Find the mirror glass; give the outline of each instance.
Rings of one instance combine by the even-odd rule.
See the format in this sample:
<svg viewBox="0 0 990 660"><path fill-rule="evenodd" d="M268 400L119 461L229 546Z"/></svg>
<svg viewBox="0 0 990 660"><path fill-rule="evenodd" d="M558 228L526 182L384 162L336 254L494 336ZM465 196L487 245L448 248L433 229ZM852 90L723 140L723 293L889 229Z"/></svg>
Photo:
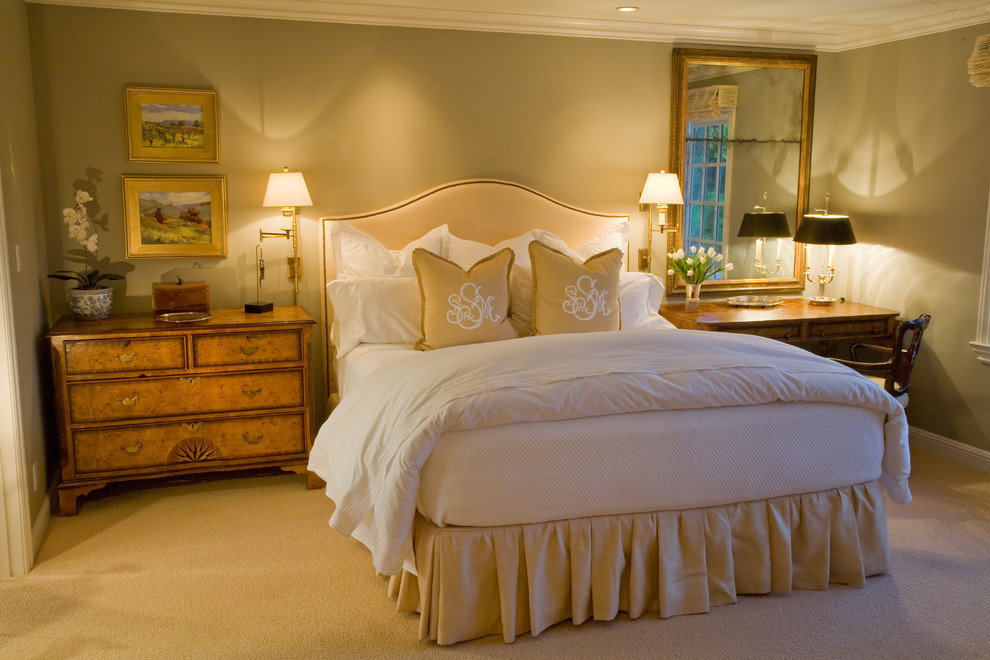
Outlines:
<svg viewBox="0 0 990 660"><path fill-rule="evenodd" d="M703 289L727 293L795 290L803 288L800 277L801 255L792 239L798 221L807 210L816 56L812 54L782 54L684 49L673 49L673 63L671 171L676 172L683 188L684 204L668 207L667 253L682 247L713 248L735 267L706 282ZM740 237L744 214L763 211L786 214L789 237L767 236L765 242L751 235L752 218ZM667 275L667 292L684 292L684 284L678 277ZM665 254L654 255L654 271L666 273ZM757 268L757 251L765 268Z"/></svg>

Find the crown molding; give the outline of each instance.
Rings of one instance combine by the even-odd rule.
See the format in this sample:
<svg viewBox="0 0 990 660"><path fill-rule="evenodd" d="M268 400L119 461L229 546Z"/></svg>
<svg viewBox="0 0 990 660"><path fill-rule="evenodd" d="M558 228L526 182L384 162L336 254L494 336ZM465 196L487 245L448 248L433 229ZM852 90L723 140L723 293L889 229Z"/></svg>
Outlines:
<svg viewBox="0 0 990 660"><path fill-rule="evenodd" d="M205 3L200 0L25 0L29 3L80 7L337 23L579 37L751 47L768 47L837 52L901 40L973 25L990 22L990 3L984 2L968 8L955 8L923 17L893 22L879 26L851 30L842 34L790 29L700 25L676 25L620 19L594 20L572 17L478 11L467 9L439 9L316 0L215 0Z"/></svg>

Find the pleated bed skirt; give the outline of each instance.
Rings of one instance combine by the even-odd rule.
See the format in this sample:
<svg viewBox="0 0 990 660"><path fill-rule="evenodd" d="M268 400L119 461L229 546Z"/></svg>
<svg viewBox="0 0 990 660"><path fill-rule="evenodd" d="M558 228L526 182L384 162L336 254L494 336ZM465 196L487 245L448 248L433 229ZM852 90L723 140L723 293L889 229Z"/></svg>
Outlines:
<svg viewBox="0 0 990 660"><path fill-rule="evenodd" d="M793 589L826 589L829 583L863 585L866 577L890 570L884 498L878 481L825 491L700 509L638 513L496 527L439 527L419 516L413 533L418 576L407 571L391 578L389 589L400 611L420 612L420 637L447 644L499 633L507 643L524 633L535 635L561 621L611 620L624 611L633 619L652 611L661 617L708 612L711 607L735 602L740 594L788 593Z"/></svg>

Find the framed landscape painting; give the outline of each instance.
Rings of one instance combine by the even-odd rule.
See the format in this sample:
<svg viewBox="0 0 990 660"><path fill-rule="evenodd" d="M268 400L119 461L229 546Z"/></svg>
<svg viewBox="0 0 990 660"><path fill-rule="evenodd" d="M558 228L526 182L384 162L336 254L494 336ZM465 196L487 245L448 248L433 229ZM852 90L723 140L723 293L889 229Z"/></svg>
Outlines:
<svg viewBox="0 0 990 660"><path fill-rule="evenodd" d="M226 256L226 209L225 176L182 177L136 176L124 175L123 183L127 257L197 258Z"/></svg>
<svg viewBox="0 0 990 660"><path fill-rule="evenodd" d="M193 90L161 89L141 87L125 87L125 108L127 131L128 160L140 162L219 162L219 136L217 116L217 93L211 90Z"/></svg>

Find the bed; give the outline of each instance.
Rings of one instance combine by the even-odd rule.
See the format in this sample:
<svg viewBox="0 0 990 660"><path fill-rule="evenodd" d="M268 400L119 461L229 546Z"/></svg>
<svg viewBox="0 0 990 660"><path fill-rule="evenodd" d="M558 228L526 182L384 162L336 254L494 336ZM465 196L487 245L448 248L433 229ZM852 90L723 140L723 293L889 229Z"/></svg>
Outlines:
<svg viewBox="0 0 990 660"><path fill-rule="evenodd" d="M829 583L858 585L889 569L885 501L909 502L907 428L902 406L854 371L792 346L757 337L674 329L655 313L664 292L659 278L627 271L629 217L574 208L520 184L485 178L446 183L386 209L322 220L326 373L332 412L317 434L308 468L322 479L335 506L330 526L367 546L374 569L390 577L389 590L400 610L420 613L420 636L445 644L498 634L508 643L525 633L536 635L560 621L612 620L622 611L632 618L702 613L747 595L827 588ZM447 308L470 298L464 289L494 293L456 315ZM481 317L487 325L483 340L463 328Z"/></svg>

